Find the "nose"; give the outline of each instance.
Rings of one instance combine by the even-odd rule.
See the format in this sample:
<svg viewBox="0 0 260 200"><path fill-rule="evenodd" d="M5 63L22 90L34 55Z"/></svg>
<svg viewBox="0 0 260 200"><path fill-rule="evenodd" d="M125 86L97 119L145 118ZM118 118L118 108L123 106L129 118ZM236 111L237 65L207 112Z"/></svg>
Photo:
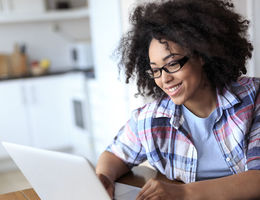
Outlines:
<svg viewBox="0 0 260 200"><path fill-rule="evenodd" d="M162 70L161 74L162 72L161 76L162 82L166 83L174 79L173 74L168 73L164 70Z"/></svg>

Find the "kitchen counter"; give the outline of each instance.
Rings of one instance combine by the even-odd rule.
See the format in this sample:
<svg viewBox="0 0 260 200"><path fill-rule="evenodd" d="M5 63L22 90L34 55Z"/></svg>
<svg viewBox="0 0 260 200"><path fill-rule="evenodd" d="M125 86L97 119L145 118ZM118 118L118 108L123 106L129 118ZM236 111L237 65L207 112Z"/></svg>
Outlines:
<svg viewBox="0 0 260 200"><path fill-rule="evenodd" d="M84 69L86 70L80 69L69 69L65 70L53 71L48 72L41 75L37 75L37 76L29 74L29 75L22 76L18 77L14 77L0 78L0 81L5 81L19 79L27 79L43 77L47 76L51 76L64 74L69 73L80 72L84 73L87 78L95 78L94 71L94 69L92 68L88 69Z"/></svg>

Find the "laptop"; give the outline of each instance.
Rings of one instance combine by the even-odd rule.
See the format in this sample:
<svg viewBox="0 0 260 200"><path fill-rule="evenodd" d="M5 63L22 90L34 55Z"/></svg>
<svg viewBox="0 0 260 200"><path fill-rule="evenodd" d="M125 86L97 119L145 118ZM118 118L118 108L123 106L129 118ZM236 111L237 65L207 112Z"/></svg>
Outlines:
<svg viewBox="0 0 260 200"><path fill-rule="evenodd" d="M87 159L80 156L40 149L22 145L14 144L15 143L2 142L2 144L16 164L30 183L38 195L43 200L71 200L75 199L80 200L84 200L88 199L95 200L110 200L110 198L103 186L96 175L91 165ZM115 200L131 200L135 199L140 190L140 188L123 184L117 183L115 185Z"/></svg>

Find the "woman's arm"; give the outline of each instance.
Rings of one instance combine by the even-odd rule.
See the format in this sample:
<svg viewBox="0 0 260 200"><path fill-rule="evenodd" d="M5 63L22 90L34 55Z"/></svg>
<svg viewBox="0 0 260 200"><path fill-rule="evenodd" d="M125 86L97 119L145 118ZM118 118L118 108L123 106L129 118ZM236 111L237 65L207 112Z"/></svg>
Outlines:
<svg viewBox="0 0 260 200"><path fill-rule="evenodd" d="M152 199L154 200L158 199L171 200L177 199L188 200L247 200L253 200L260 199L260 170L252 170L246 172L221 178L203 181L196 182L187 184L171 184L155 180L148 181L146 185L144 186L137 199L138 200Z"/></svg>
<svg viewBox="0 0 260 200"><path fill-rule="evenodd" d="M99 158L96 168L96 174L102 174L109 178L113 182L118 178L129 171L129 169L125 163L123 161L113 154L107 151L104 151Z"/></svg>
<svg viewBox="0 0 260 200"><path fill-rule="evenodd" d="M204 200L202 199L215 200L232 200L234 199L239 200L239 199L243 200L260 199L260 170L251 170L246 172L222 178L192 183L186 185L189 191L193 191L193 195L192 199L197 200L197 199Z"/></svg>
<svg viewBox="0 0 260 200"><path fill-rule="evenodd" d="M111 198L112 199L113 199L114 193L114 181L121 176L129 171L129 169L125 163L120 159L113 154L107 151L106 151L102 153L98 161L96 168L96 173L102 183L107 191Z"/></svg>

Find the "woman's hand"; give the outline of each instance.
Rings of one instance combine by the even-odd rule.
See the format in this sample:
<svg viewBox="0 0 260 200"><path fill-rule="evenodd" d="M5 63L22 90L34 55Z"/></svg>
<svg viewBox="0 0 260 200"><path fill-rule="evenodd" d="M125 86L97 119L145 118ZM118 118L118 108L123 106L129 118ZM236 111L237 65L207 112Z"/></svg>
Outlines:
<svg viewBox="0 0 260 200"><path fill-rule="evenodd" d="M186 195L187 196L185 189L184 191L184 184L181 184L169 183L153 179L150 179L143 187L139 194L138 195L136 200L176 200L174 199L182 200L186 199Z"/></svg>
<svg viewBox="0 0 260 200"><path fill-rule="evenodd" d="M106 176L102 174L97 174L98 177L101 182L105 188L109 195L112 200L114 196L114 189L115 191L114 183Z"/></svg>

